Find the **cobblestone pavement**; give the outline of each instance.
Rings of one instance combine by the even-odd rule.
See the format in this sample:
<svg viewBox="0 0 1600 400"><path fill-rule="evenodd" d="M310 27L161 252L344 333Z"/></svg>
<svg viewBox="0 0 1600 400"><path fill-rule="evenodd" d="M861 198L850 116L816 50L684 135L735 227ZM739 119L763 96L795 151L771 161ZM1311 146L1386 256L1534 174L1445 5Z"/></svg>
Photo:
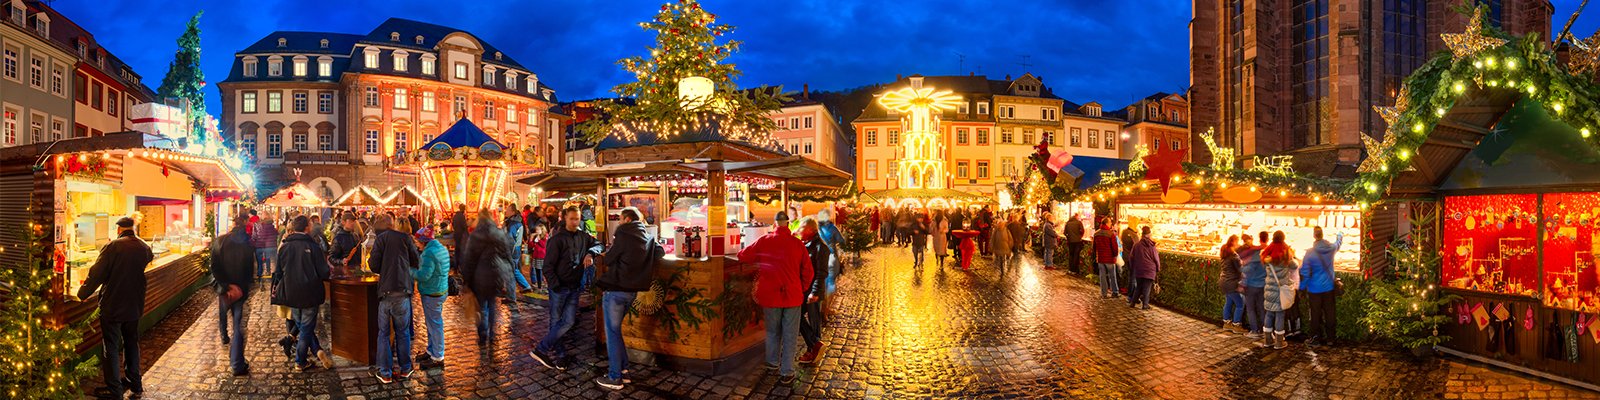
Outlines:
<svg viewBox="0 0 1600 400"><path fill-rule="evenodd" d="M147 399L322 398L852 398L1078 398L1113 399L1308 398L1353 399L1600 398L1599 394L1446 358L1417 361L1393 351L1368 347L1310 349L1298 344L1281 351L1257 349L1241 336L1224 333L1214 325L1164 310L1131 310L1121 300L1103 300L1090 282L1043 269L1030 257L1003 274L981 260L971 273L931 266L913 271L905 248L889 247L867 253L865 265L849 268L838 282L824 340L829 345L820 365L802 368L799 382L786 386L754 366L714 378L638 365L631 385L617 393L598 388L591 380L603 373L604 363L594 351L593 312L582 313L570 345L581 366L565 373L542 368L525 354L545 329L545 312L525 306L501 330L502 343L480 352L474 331L452 298L446 306L447 366L424 370L411 379L383 386L371 374L371 368L341 361L336 369L297 373L275 344L284 327L261 295L253 297L247 355L254 370L248 377L229 376L226 349L218 338L214 294L203 290L142 338ZM417 352L425 340L418 313Z"/></svg>

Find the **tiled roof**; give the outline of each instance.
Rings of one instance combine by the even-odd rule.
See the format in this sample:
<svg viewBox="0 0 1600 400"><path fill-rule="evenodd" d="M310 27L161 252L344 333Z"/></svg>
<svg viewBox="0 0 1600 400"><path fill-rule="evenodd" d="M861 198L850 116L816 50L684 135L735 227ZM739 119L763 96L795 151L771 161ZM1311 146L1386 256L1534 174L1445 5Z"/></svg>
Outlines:
<svg viewBox="0 0 1600 400"><path fill-rule="evenodd" d="M430 51L435 48L439 40L452 33L466 31L429 23L399 18L389 18L358 41L378 45L412 48ZM484 51L482 58L484 62L522 70L528 69L512 59L509 54L501 53L501 58L496 60L494 56L499 50L489 43L481 38L477 38ZM391 33L399 33L399 41L391 40ZM419 34L423 39L419 45L415 39Z"/></svg>
<svg viewBox="0 0 1600 400"><path fill-rule="evenodd" d="M327 54L350 55L354 44L361 39L360 35L324 32L290 31L276 31L264 37L255 43L238 52L240 54L283 53ZM321 47L320 42L326 38L330 44L325 48ZM285 47L279 47L277 43L280 38L285 40Z"/></svg>
<svg viewBox="0 0 1600 400"><path fill-rule="evenodd" d="M85 64L116 80L126 87L138 92L144 99L152 99L156 93L141 81L141 77L128 65L95 41L92 34L44 2L34 0L27 2L28 7L36 11L46 13L50 20L50 40L63 49L71 53L76 53L76 41L81 40L85 43L87 52L95 52L104 51L105 55L103 64L82 60ZM131 76L124 78L121 73L122 69L129 71Z"/></svg>

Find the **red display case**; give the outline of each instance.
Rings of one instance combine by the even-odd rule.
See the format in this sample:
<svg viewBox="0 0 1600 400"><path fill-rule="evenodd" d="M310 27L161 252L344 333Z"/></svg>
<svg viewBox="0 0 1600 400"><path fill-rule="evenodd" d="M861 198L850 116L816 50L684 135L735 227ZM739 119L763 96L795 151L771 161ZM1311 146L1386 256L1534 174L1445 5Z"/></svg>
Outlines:
<svg viewBox="0 0 1600 400"><path fill-rule="evenodd" d="M1500 195L1458 196L1445 198L1442 225L1442 281L1446 287L1529 297L1538 296L1540 287L1537 238L1538 230L1538 194L1506 194Z"/></svg>
<svg viewBox="0 0 1600 400"><path fill-rule="evenodd" d="M1587 312L1600 312L1600 271L1596 266L1596 256L1600 254L1600 241L1594 240L1595 234L1600 228L1600 192L1560 193L1545 194L1542 205L1542 220L1544 225L1542 258L1544 267L1543 304L1548 307Z"/></svg>

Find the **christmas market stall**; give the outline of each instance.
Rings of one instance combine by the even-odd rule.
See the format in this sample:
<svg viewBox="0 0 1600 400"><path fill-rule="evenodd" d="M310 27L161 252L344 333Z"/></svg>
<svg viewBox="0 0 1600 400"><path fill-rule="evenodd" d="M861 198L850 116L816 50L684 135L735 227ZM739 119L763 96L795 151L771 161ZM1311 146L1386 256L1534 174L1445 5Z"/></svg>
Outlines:
<svg viewBox="0 0 1600 400"><path fill-rule="evenodd" d="M1444 34L1453 53L1430 60L1406 80L1394 107L1380 109L1391 127L1386 137L1369 148L1369 163L1351 191L1363 201L1392 205L1389 212L1376 214L1375 219L1391 221L1377 237L1424 250L1418 255L1393 256L1389 274L1409 284L1398 299L1413 306L1388 321L1371 321L1375 331L1404 333L1393 322L1433 321L1420 326L1433 331L1411 332L1417 345L1437 345L1447 353L1502 366L1600 391L1600 268L1596 268L1600 246L1600 139L1593 134L1600 128L1600 86L1596 85L1598 37L1576 42L1570 63L1561 61L1547 42L1536 37L1513 38L1485 26L1481 9L1463 34Z"/></svg>
<svg viewBox="0 0 1600 400"><path fill-rule="evenodd" d="M1238 166L1232 149L1217 146L1208 135L1201 135L1213 157L1209 164L1182 163L1183 152L1169 150L1151 154L1140 145L1137 156L1125 172L1104 173L1096 186L1070 194L1075 201L1099 203L1102 216L1111 215L1125 228L1149 226L1162 254L1161 291L1154 300L1189 313L1215 319L1224 305L1214 282L1220 268L1220 248L1229 236L1247 235L1258 240L1259 232L1284 232L1287 244L1298 254L1313 246L1313 228L1322 227L1329 242L1344 238L1333 260L1336 273L1349 286L1357 286L1362 280L1363 247L1363 207L1344 191L1350 181L1295 174L1288 157L1254 157L1248 168ZM1342 296L1339 305L1340 336L1353 338L1365 334L1356 322L1360 306L1352 296Z"/></svg>
<svg viewBox="0 0 1600 400"><path fill-rule="evenodd" d="M131 216L136 222L135 233L149 244L156 257L146 270L148 293L140 328L146 329L207 282L207 251L211 238L229 226L233 201L245 194L253 185L251 176L242 173L239 155L222 148L212 135L155 135L138 132L121 132L92 137L68 139L0 149L0 215L0 223L8 225L0 235L0 264L17 265L27 254L23 249L36 244L21 242L25 236L50 246L48 258L55 278L49 294L53 313L65 325L85 320L96 308L98 297L77 298L78 291L104 245L116 237L116 220ZM90 331L78 345L79 352L99 343L99 331ZM14 227L32 227L32 235L18 236Z"/></svg>

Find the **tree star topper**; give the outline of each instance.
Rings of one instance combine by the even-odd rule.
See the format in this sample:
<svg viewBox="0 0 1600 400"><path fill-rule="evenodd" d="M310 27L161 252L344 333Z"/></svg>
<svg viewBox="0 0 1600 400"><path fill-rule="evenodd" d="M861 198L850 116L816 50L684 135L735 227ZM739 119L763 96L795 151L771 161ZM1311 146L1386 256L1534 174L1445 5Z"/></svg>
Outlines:
<svg viewBox="0 0 1600 400"><path fill-rule="evenodd" d="M1140 158L1146 166L1145 179L1157 179L1164 195L1168 191L1171 179L1187 175L1182 167L1183 150L1159 150L1154 154Z"/></svg>
<svg viewBox="0 0 1600 400"><path fill-rule="evenodd" d="M1487 49L1498 47L1508 43L1506 39L1483 35L1485 23L1485 6L1476 7L1473 16L1469 22L1464 33L1445 33L1440 35L1454 55L1457 61Z"/></svg>

